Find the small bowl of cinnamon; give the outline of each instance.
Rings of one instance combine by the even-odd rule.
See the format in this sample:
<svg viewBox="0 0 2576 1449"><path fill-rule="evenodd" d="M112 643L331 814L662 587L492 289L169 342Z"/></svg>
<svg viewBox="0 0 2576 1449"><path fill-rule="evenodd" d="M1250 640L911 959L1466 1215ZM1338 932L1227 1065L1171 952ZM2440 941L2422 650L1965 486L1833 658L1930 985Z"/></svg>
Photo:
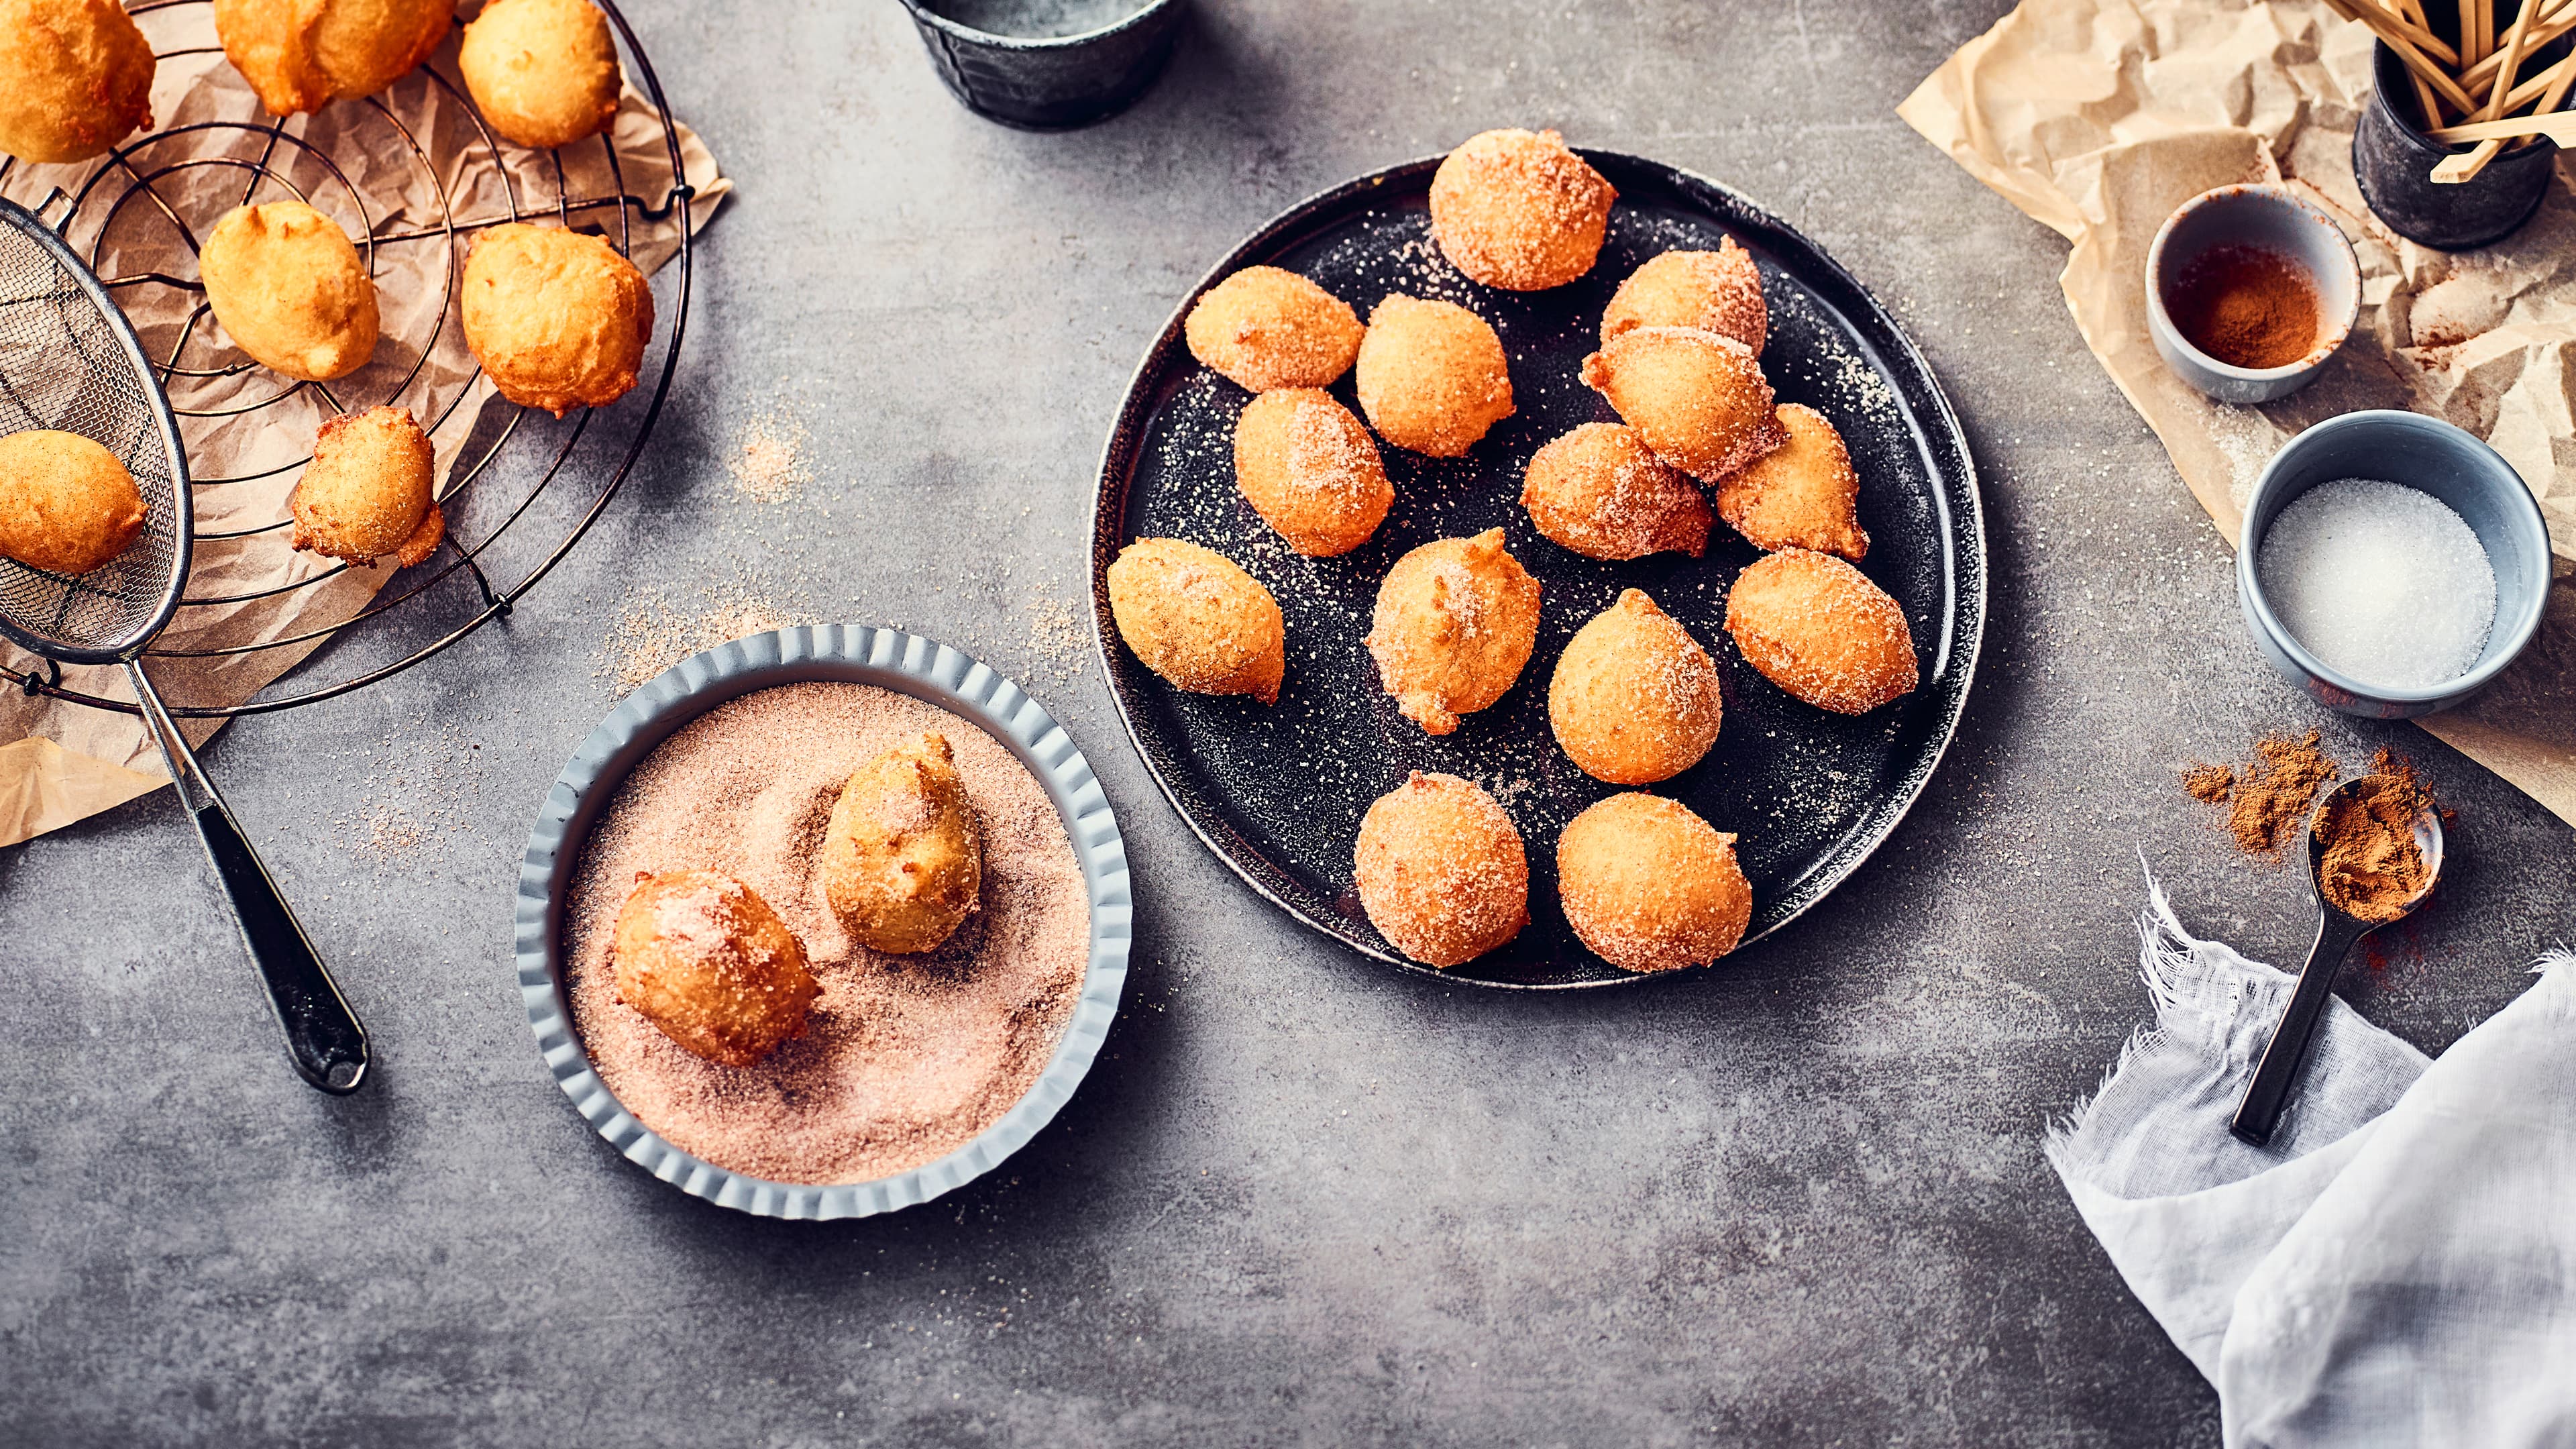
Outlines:
<svg viewBox="0 0 2576 1449"><path fill-rule="evenodd" d="M2350 334L2360 310L2360 268L2348 239L2326 211L2281 184L2244 183L2208 191L2181 205L2160 228L2146 260L2145 285L2149 330L2158 352L2177 375L2211 397L2233 405L2275 401L2311 382Z"/></svg>

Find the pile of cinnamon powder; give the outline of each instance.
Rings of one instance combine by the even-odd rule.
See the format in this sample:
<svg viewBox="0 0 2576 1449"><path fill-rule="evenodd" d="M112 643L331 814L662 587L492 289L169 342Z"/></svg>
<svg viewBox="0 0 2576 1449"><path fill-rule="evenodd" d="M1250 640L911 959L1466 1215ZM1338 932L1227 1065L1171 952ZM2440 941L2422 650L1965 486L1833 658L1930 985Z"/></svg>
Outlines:
<svg viewBox="0 0 2576 1449"><path fill-rule="evenodd" d="M2325 850L2319 865L2319 885L2326 899L2338 910L2365 921L2384 922L2398 919L2429 882L2430 868L2414 836L2415 822L2432 801L2409 762L2383 747L2376 756L2373 772L2347 795L2339 796L2320 816L2314 829Z"/></svg>
<svg viewBox="0 0 2576 1449"><path fill-rule="evenodd" d="M963 1145L1002 1117L1036 1081L1073 1013L1088 962L1089 910L1078 859L1043 788L1004 747L974 724L907 696L860 684L807 683L763 690L714 709L665 741L627 777L584 851L569 897L566 940L573 1019L598 1074L630 1114L680 1148L728 1169L795 1184L863 1182L923 1165ZM693 1056L616 998L607 954L617 914L638 871L717 869L742 879L797 933L823 989L802 1035L750 1068L728 1068ZM866 759L925 730L944 734L978 818L985 854L981 906L940 950L916 956L879 955L853 943L826 902L814 859L824 826L849 772Z"/></svg>
<svg viewBox="0 0 2576 1449"><path fill-rule="evenodd" d="M2256 740L2254 760L2237 767L2196 763L2183 776L2186 791L2203 802L2228 807L2227 826L2238 847L2250 854L2272 854L2303 824L2320 788L2337 777L2338 766L2319 749L2320 733L2311 729L2302 738L2270 733Z"/></svg>

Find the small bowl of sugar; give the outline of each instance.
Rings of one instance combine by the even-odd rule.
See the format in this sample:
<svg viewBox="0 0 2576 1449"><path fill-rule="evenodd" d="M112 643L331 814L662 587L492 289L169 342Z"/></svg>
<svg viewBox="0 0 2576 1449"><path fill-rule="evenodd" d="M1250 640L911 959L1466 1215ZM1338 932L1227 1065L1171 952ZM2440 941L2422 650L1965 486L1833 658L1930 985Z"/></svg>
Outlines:
<svg viewBox="0 0 2576 1449"><path fill-rule="evenodd" d="M2250 632L2269 662L2318 701L2342 713L2375 718L2412 718L2455 706L2495 680L2537 633L2550 580L2550 543L2539 505L2514 469L2483 441L2448 422L2404 411L2372 410L2342 415L2309 428L2284 445L2264 469L2247 503L2237 561L2240 602Z"/></svg>

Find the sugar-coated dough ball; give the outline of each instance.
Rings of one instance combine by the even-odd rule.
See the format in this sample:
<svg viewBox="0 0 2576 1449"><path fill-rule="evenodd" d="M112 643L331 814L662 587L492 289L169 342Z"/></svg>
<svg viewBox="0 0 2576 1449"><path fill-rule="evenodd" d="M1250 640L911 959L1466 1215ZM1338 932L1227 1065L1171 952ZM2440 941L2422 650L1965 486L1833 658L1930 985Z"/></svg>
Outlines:
<svg viewBox="0 0 2576 1449"><path fill-rule="evenodd" d="M29 567L59 574L83 574L111 561L134 541L144 527L148 511L133 477L112 451L84 435L52 430L28 430L0 437L0 554Z"/></svg>
<svg viewBox="0 0 2576 1449"><path fill-rule="evenodd" d="M1355 417L1329 394L1317 389L1283 389L1258 394L1239 416L1234 436L1237 485L1256 512L1298 552L1313 557L1338 556L1366 542L1383 520L1395 496L1374 440Z"/></svg>
<svg viewBox="0 0 2576 1449"><path fill-rule="evenodd" d="M602 407L617 400L635 385L653 322L653 303L647 283L636 267L599 237L560 228L511 223L481 233L470 252L463 278L461 314L467 345L505 399L563 416L576 407Z"/></svg>
<svg viewBox="0 0 2576 1449"><path fill-rule="evenodd" d="M1865 575L1843 559L1803 549L1785 549L1758 560L1741 573L1729 593L1726 626L1747 661L1772 682L1807 703L1845 714L1863 714L1913 690L1919 679L1909 628L1901 607Z"/></svg>
<svg viewBox="0 0 2576 1449"><path fill-rule="evenodd" d="M1594 777L1615 784L1640 785L1668 779L1699 762L1716 741L1721 721L1721 692L1714 663L1707 651L1643 592L1633 588L1579 629L1560 657L1550 686L1549 719L1557 741L1576 765Z"/></svg>
<svg viewBox="0 0 2576 1449"><path fill-rule="evenodd" d="M1432 457L1460 457L1496 423L1515 412L1506 355L1492 327L1470 310L1453 303L1390 294L1373 311L1357 357L1356 394L1370 422L1388 443Z"/></svg>
<svg viewBox="0 0 2576 1449"><path fill-rule="evenodd" d="M1774 414L1774 395L1753 354L1740 343L1695 328L1639 327L1624 333L1584 360L1581 375L1666 463L1712 484L1786 442L1786 432Z"/></svg>
<svg viewBox="0 0 2576 1449"><path fill-rule="evenodd" d="M1784 404L1775 411L1789 438L1786 444L1725 478L1718 487L1718 513L1753 545L1766 550L1799 547L1858 561L1866 556L1869 540L1857 521L1858 480L1845 443L1827 419L1804 404Z"/></svg>
<svg viewBox="0 0 2576 1449"><path fill-rule="evenodd" d="M433 502L433 447L407 409L379 406L358 414L336 416L323 423L315 440L314 456L289 499L294 524L291 545L365 567L384 556L395 555L398 567L409 567L426 559L443 535L443 518Z"/></svg>
<svg viewBox="0 0 2576 1449"><path fill-rule="evenodd" d="M378 341L379 317L376 288L350 238L335 221L301 202L282 201L238 207L221 219L205 241L198 261L207 301L232 341L259 363L282 375L308 381L330 381L364 366Z"/></svg>
<svg viewBox="0 0 2576 1449"><path fill-rule="evenodd" d="M1604 177L1564 144L1558 132L1502 129L1477 134L1451 152L1436 170L1429 191L1432 232L1446 257L1471 279L1498 288L1527 292L1575 282L1592 268L1602 245L1616 191Z"/></svg>
<svg viewBox="0 0 2576 1449"><path fill-rule="evenodd" d="M1562 831L1558 845L1559 892L1568 922L1586 946L1614 966L1641 973L1708 964L1738 945L1751 917L1752 894L1734 851L1735 835L1719 832L1679 803L1641 792L1609 796L1578 814Z"/></svg>
<svg viewBox="0 0 2576 1449"><path fill-rule="evenodd" d="M1365 332L1351 306L1304 276L1275 267L1256 265L1232 274L1205 293L1186 316L1183 335L1195 359L1248 390L1258 392L1282 388L1324 388L1352 367Z"/></svg>
<svg viewBox="0 0 2576 1449"><path fill-rule="evenodd" d="M336 99L357 99L383 90L429 57L451 26L456 0L213 0L212 16L223 50L273 116L314 111Z"/></svg>
<svg viewBox="0 0 2576 1449"><path fill-rule="evenodd" d="M1623 282L1604 311L1600 332L1604 344L1641 325L1694 327L1741 342L1758 356L1766 344L1768 315L1758 267L1752 256L1729 236L1716 251L1667 251L1648 260Z"/></svg>
<svg viewBox="0 0 2576 1449"><path fill-rule="evenodd" d="M1586 557L1617 562L1663 551L1681 551L1694 558L1703 555L1714 517L1698 485L1656 457L1634 430L1621 424L1586 423L1539 449L1528 464L1521 500L1542 535Z"/></svg>
<svg viewBox="0 0 2576 1449"><path fill-rule="evenodd" d="M1121 637L1147 667L1181 689L1208 694L1247 694L1266 704L1275 704L1284 674L1284 622L1278 604L1259 582L1224 555L1182 540L1148 538L1127 545L1106 571L1113 616Z"/></svg>
<svg viewBox="0 0 2576 1449"><path fill-rule="evenodd" d="M1477 784L1452 775L1414 772L1407 781L1372 804L1361 822L1355 850L1356 889L1370 921L1400 952L1424 964L1443 968L1461 964L1511 941L1528 922L1528 870L1522 837L1501 807Z"/></svg>
<svg viewBox="0 0 2576 1449"><path fill-rule="evenodd" d="M149 42L117 0L0 0L0 152L38 163L76 162L98 156L151 123L150 92L157 64Z"/></svg>
<svg viewBox="0 0 2576 1449"><path fill-rule="evenodd" d="M545 150L564 146L606 130L618 110L623 77L606 15L589 0L492 0L464 30L457 57L458 68L479 110L497 132L523 146Z"/></svg>
<svg viewBox="0 0 2576 1449"><path fill-rule="evenodd" d="M1470 538L1436 540L1408 552L1390 569L1379 590L1366 643L1380 671L1382 683L1403 714L1434 736L1452 733L1462 715L1489 707L1511 688L1533 651L1540 610L1541 585L1505 550L1503 529L1495 528Z"/></svg>
<svg viewBox="0 0 2576 1449"><path fill-rule="evenodd" d="M827 822L818 865L829 905L856 941L875 951L906 954L930 951L944 943L977 907L981 884L981 843L974 814L945 737L928 732L861 765L849 777Z"/></svg>
<svg viewBox="0 0 2576 1449"><path fill-rule="evenodd" d="M809 970L801 943L761 897L736 878L710 871L685 870L640 875L614 926L612 956L617 999L638 1011L673 1041L703 1059L734 1067L751 1066L785 1040L800 1035L821 986Z"/></svg>

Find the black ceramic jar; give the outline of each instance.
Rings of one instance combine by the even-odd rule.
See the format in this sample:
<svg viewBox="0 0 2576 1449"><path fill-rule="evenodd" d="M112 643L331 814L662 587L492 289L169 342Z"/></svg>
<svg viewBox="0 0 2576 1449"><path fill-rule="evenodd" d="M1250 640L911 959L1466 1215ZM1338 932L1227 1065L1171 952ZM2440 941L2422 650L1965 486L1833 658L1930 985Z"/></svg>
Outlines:
<svg viewBox="0 0 2576 1449"><path fill-rule="evenodd" d="M1185 10L1184 0L1137 0L1124 14L1097 27L1068 33L1007 34L966 23L959 15L981 18L983 10L1008 11L1008 6L958 4L956 0L903 0L944 83L968 108L988 118L1025 129L1062 130L1090 124L1123 110L1147 89L1170 57ZM1025 7L1033 14L1077 13L1090 7L1040 1Z"/></svg>
<svg viewBox="0 0 2576 1449"><path fill-rule="evenodd" d="M2542 138L2502 151L2473 179L2461 184L2435 184L2429 174L2454 148L2426 137L2413 111L2416 104L2404 62L2384 42L2374 48L2374 93L2364 108L2353 141L2353 165L2361 193L2373 212L2397 234L2440 251L2464 251L2496 242L2519 228L2538 208L2555 172L2556 144Z"/></svg>

